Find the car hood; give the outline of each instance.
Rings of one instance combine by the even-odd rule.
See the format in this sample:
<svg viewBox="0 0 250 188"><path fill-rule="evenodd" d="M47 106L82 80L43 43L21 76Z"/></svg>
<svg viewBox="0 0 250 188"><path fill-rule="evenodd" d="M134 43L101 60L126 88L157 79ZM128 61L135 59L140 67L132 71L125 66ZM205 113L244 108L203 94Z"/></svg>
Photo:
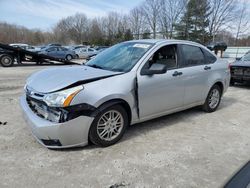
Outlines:
<svg viewBox="0 0 250 188"><path fill-rule="evenodd" d="M60 90L66 88L71 87L82 84L92 82L97 80L106 78L114 75L121 74L120 72L116 72L105 70L90 67L81 65L77 65L73 66L66 66L58 68L52 68L43 70L35 73L30 76L27 80L27 86L33 90L40 93L48 93Z"/></svg>
<svg viewBox="0 0 250 188"><path fill-rule="evenodd" d="M250 67L250 61L236 61L236 62L231 64L231 66L237 66L246 67Z"/></svg>

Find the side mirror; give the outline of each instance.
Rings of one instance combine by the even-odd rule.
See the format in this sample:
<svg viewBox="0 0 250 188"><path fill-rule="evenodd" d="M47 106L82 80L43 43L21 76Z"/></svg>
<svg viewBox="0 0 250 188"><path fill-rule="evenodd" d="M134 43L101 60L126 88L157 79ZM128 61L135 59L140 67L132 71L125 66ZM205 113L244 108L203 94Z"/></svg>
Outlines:
<svg viewBox="0 0 250 188"><path fill-rule="evenodd" d="M238 57L237 56L236 61L240 61L241 59L242 58Z"/></svg>
<svg viewBox="0 0 250 188"><path fill-rule="evenodd" d="M167 66L162 64L154 63L154 65L153 63L149 69L142 69L141 74L142 75L150 75L159 74L163 74L167 72Z"/></svg>

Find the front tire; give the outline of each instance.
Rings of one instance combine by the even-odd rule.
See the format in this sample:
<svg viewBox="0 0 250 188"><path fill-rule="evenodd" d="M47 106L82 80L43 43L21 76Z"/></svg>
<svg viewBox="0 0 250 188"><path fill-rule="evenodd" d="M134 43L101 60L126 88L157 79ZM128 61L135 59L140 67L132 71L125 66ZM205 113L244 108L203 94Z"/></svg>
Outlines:
<svg viewBox="0 0 250 188"><path fill-rule="evenodd" d="M216 111L216 109L217 109L219 105L221 100L222 92L221 88L217 85L214 85L210 90L207 97L205 102L202 107L204 111L209 112L209 113L212 112Z"/></svg>
<svg viewBox="0 0 250 188"><path fill-rule="evenodd" d="M123 107L119 105L113 105L99 112L95 118L91 126L89 133L89 137L90 141L94 144L102 147L106 147L114 144L119 141L122 137L128 125L128 117L127 113Z"/></svg>

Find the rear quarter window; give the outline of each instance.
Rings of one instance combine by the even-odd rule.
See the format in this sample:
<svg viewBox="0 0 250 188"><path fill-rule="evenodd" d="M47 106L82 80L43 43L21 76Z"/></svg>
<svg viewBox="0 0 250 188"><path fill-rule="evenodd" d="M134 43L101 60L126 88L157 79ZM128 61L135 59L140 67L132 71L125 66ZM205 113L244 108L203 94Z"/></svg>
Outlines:
<svg viewBox="0 0 250 188"><path fill-rule="evenodd" d="M206 50L204 49L202 49L202 50L204 54L206 59L206 63L209 64L215 63L217 59L216 57Z"/></svg>

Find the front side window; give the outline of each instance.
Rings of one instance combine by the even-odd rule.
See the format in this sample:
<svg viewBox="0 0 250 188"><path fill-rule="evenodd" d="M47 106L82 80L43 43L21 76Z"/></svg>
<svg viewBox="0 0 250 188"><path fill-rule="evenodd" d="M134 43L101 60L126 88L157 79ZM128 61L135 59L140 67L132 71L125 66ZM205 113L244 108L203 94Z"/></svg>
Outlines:
<svg viewBox="0 0 250 188"><path fill-rule="evenodd" d="M152 59L153 59L154 63L163 64L167 66L167 69L172 69L177 67L177 53L176 55L177 50L175 49L177 49L176 45L168 45L161 48L155 52Z"/></svg>
<svg viewBox="0 0 250 188"><path fill-rule="evenodd" d="M153 45L154 44L149 43L129 42L125 43L121 43L114 46L104 51L99 54L93 59L89 61L86 65L107 70L121 72L127 72L131 70L134 66L142 57Z"/></svg>
<svg viewBox="0 0 250 188"><path fill-rule="evenodd" d="M59 51L67 51L67 48L61 47L57 49L59 49Z"/></svg>
<svg viewBox="0 0 250 188"><path fill-rule="evenodd" d="M195 46L189 45L181 45L182 53L184 62L182 63L185 65L182 65L187 67L190 66L202 65L205 64L205 59L203 53L200 48Z"/></svg>

